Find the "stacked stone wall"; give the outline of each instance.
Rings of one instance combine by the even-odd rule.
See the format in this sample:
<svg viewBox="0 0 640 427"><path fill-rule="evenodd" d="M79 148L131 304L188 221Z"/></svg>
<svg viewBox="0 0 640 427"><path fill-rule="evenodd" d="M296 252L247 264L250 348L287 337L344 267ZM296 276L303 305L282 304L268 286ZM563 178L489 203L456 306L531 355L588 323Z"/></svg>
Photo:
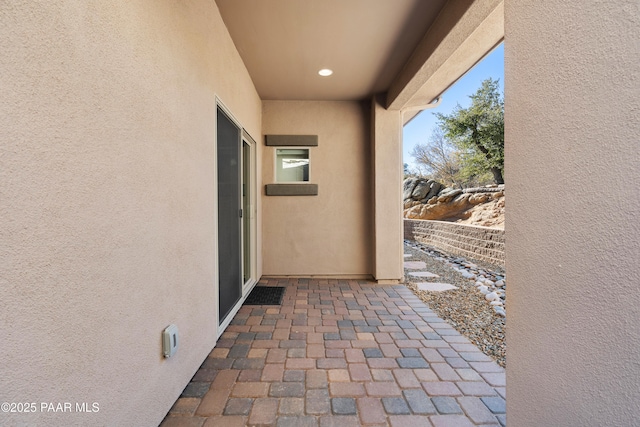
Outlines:
<svg viewBox="0 0 640 427"><path fill-rule="evenodd" d="M505 268L505 247L504 230L477 226L465 225L449 222L426 220L418 220L404 219L404 238L431 246L448 253L491 263Z"/></svg>

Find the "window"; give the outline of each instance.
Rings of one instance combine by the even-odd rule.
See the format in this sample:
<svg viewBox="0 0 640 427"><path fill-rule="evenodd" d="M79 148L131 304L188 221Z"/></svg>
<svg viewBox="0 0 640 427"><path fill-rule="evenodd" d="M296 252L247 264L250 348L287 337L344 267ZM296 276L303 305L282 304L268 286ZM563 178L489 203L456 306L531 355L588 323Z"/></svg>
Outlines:
<svg viewBox="0 0 640 427"><path fill-rule="evenodd" d="M309 182L309 149L303 148L288 148L286 149L276 149L276 182Z"/></svg>

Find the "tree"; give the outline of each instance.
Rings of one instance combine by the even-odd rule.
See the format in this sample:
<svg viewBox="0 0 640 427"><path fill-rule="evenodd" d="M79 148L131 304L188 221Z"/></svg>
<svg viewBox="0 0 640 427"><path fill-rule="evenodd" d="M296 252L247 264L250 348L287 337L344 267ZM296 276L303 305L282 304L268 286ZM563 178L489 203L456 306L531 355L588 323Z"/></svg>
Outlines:
<svg viewBox="0 0 640 427"><path fill-rule="evenodd" d="M455 146L445 138L443 130L439 127L434 129L430 138L426 144L417 144L412 150L411 154L419 165L424 166L429 177L444 184L462 188L463 184L463 180L460 175L460 162L459 153Z"/></svg>
<svg viewBox="0 0 640 427"><path fill-rule="evenodd" d="M435 113L440 127L445 137L461 149L463 160L463 168L468 175L484 170L490 171L496 184L504 184L503 172L504 166L504 102L499 92L498 80L490 79L483 81L480 88L470 97L472 101L470 108L462 109L459 104L450 115Z"/></svg>

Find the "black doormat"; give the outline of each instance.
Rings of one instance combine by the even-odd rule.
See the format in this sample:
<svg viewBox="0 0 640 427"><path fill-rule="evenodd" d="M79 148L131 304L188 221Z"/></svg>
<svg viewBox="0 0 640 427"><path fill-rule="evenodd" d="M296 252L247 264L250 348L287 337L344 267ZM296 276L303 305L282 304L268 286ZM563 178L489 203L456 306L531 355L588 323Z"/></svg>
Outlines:
<svg viewBox="0 0 640 427"><path fill-rule="evenodd" d="M285 289L285 287L278 287L256 286L252 291L245 301L243 305L281 305Z"/></svg>

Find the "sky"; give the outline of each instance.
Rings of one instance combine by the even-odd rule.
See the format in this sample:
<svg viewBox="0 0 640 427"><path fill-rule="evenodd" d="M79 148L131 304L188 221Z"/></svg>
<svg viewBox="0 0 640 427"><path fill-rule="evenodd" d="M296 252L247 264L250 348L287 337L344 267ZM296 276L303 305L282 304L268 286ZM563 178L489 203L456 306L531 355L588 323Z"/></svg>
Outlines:
<svg viewBox="0 0 640 427"><path fill-rule="evenodd" d="M403 128L403 162L409 164L410 169L415 170L414 160L410 153L415 145L426 143L436 125L436 119L433 112L448 114L459 104L464 108L470 105L470 97L481 85L482 81L490 77L499 80L500 90L504 95L504 44L501 44L461 78L442 95L442 101L438 107L425 110L420 113Z"/></svg>

